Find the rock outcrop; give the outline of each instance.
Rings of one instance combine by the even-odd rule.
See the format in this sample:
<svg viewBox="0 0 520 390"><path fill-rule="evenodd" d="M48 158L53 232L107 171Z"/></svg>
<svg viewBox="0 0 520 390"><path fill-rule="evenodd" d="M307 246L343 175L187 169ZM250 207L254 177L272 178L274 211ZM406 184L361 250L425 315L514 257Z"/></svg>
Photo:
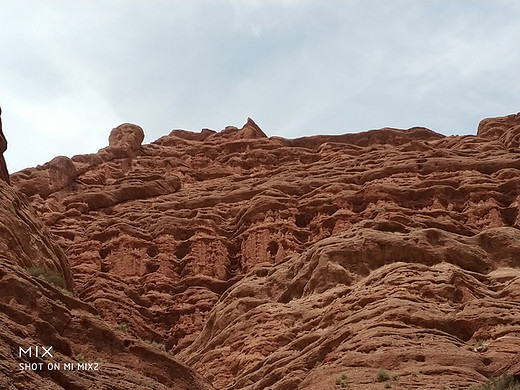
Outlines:
<svg viewBox="0 0 520 390"><path fill-rule="evenodd" d="M0 258L4 261L24 269L39 268L56 274L57 286L72 291L74 286L73 278L67 258L62 248L57 245L53 240L50 233L28 204L24 196L16 192L4 183L0 183L1 194L0 213L2 217L0 221Z"/></svg>
<svg viewBox="0 0 520 390"><path fill-rule="evenodd" d="M26 202L24 196L14 192L12 188L0 181L0 305L0 390L66 389L88 390L93 388L111 390L142 389L161 389L210 390L214 388L185 365L150 342L128 336L124 323L114 324L104 320L94 306L78 298L73 292L73 282L68 261L63 251L53 240L49 232Z"/></svg>
<svg viewBox="0 0 520 390"><path fill-rule="evenodd" d="M1 117L1 107L0 109L0 180L2 180L8 183L9 184L10 183L9 174L7 168L6 162L4 157L3 154L7 149L7 141L3 133Z"/></svg>
<svg viewBox="0 0 520 390"><path fill-rule="evenodd" d="M478 128L477 135L489 139L497 139L503 146L505 148L511 152L516 153L520 152L520 113L502 117L485 119L480 122Z"/></svg>
<svg viewBox="0 0 520 390"><path fill-rule="evenodd" d="M159 345L205 376L218 389L329 389L345 385L381 388L383 384L374 382L378 369L387 369L397 376L391 383L403 387L466 386L505 371L516 373L520 332L520 246L520 151L516 145L520 114L482 121L477 136L444 136L424 128L373 130L357 134L307 137L293 140L267 136L250 118L242 128L228 127L221 132L205 129L199 133L177 130L145 146L141 127L125 123L111 132L108 146L97 153L66 158L10 175L13 186L26 195L68 260L78 300L96 311L110 330L123 323L129 340L147 340Z"/></svg>
<svg viewBox="0 0 520 390"><path fill-rule="evenodd" d="M424 388L425 384L440 386L466 386L469 381L482 382L513 361L520 346L519 330L520 320L520 230L507 227L489 229L475 236L467 237L433 228L408 228L399 224L366 223L322 240L300 255L294 256L276 267L259 268L225 293L212 312L202 333L194 343L179 356L197 370L203 370L216 387L222 389L333 389L338 378L345 374L349 382L364 389L381 389L382 385L374 381L380 368L399 376L393 382L399 388Z"/></svg>

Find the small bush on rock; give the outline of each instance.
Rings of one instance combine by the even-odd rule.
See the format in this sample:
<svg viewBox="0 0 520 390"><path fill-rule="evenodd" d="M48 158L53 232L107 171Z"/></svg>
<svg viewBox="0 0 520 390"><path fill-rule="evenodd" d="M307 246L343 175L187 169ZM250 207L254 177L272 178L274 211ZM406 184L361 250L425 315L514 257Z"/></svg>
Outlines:
<svg viewBox="0 0 520 390"><path fill-rule="evenodd" d="M61 288L65 288L65 282L62 276L53 270L45 269L38 266L34 266L27 269L30 275L38 277L55 286Z"/></svg>
<svg viewBox="0 0 520 390"><path fill-rule="evenodd" d="M503 374L502 376L497 379L491 380L490 382L479 385L472 385L468 390L520 390L520 382L512 376L507 374Z"/></svg>

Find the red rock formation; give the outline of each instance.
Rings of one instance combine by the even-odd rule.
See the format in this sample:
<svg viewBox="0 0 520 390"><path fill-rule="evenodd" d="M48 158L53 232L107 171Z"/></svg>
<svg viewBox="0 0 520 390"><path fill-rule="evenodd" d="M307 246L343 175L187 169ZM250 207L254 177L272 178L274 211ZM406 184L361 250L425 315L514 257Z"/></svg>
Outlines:
<svg viewBox="0 0 520 390"><path fill-rule="evenodd" d="M383 385L373 382L379 369L386 369L400 377L394 383L402 388L435 384L439 386L466 386L469 381L484 381L512 360L520 347L518 332L520 317L520 230L506 227L490 229L470 238L438 229L408 228L401 224L363 223L347 231L322 240L300 255L296 255L274 268L260 268L225 293L212 312L202 333L193 344L179 355L197 370L203 370L218 389L333 389L337 379L345 373L349 382L367 389L380 389Z"/></svg>
<svg viewBox="0 0 520 390"><path fill-rule="evenodd" d="M59 278L58 286L70 290L74 287L73 279L68 260L62 249L53 241L49 232L42 222L34 214L25 197L7 186L2 181L0 185L1 192L0 215L2 215L0 222L0 258L4 261L25 269L36 268L41 268L56 274Z"/></svg>
<svg viewBox="0 0 520 390"><path fill-rule="evenodd" d="M6 163L3 154L7 149L7 141L3 133L2 127L1 114L1 107L0 109L0 180L2 180L8 183L9 184L10 183L9 174L8 172Z"/></svg>
<svg viewBox="0 0 520 390"><path fill-rule="evenodd" d="M401 378L393 383L403 386L469 385L505 369L513 372L518 348L519 304L520 153L516 144L520 115L482 121L478 136L443 136L423 128L374 130L358 134L307 137L294 140L267 137L251 119L240 129L231 126L218 133L207 129L197 134L178 129L145 146L141 127L125 123L112 131L107 149L11 175L14 186L25 193L68 257L78 298L95 306L106 324L128 323L128 337L159 342L206 376L218 389L331 389L343 373L352 385L381 388L374 380L378 368L390 369Z"/></svg>
<svg viewBox="0 0 520 390"><path fill-rule="evenodd" d="M520 152L519 145L520 147L520 112L519 114L515 114L504 117L490 118L485 119L480 122L477 133L478 136L490 139L498 139L506 149L514 153Z"/></svg>
<svg viewBox="0 0 520 390"><path fill-rule="evenodd" d="M126 335L122 322L118 327L103 320L94 306L83 301L72 293L73 283L68 262L61 248L54 243L48 232L21 195L0 181L0 302L0 390L65 389L159 389L212 390L211 386L186 366L154 345ZM19 348L26 350L37 346L51 348L50 355L33 356L36 350L32 350L30 357L20 353ZM78 363L91 364L89 369L78 368ZM48 363L60 365L60 369L48 369ZM64 369L64 364L73 364L76 369ZM28 364L30 368L19 368Z"/></svg>

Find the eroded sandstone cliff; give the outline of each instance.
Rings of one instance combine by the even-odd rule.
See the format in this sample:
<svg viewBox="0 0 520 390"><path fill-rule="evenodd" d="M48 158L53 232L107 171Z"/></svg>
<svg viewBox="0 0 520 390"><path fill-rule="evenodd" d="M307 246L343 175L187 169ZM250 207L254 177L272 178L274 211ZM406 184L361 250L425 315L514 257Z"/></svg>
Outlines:
<svg viewBox="0 0 520 390"><path fill-rule="evenodd" d="M483 120L476 136L443 136L424 128L401 130L388 128L356 134L308 137L292 140L267 136L251 119L241 128L229 127L220 132L205 129L199 133L177 130L145 146L142 128L127 123L111 131L108 147L95 154L56 158L45 165L12 174L13 187L25 194L61 249L65 253L52 269L70 265L78 305L86 305L101 316L95 323L112 331L123 323L127 334L120 353L132 355L127 344L147 340L166 350L205 376L218 389L329 389L345 385L382 388L375 380L378 369L390 370L396 377L391 384L397 388L438 388L442 386L464 386L507 371L517 375L520 341L520 149L520 114ZM100 353L100 343L83 342L85 355Z"/></svg>
<svg viewBox="0 0 520 390"><path fill-rule="evenodd" d="M95 306L75 295L73 277L67 256L27 201L27 197L8 185L8 177L0 182L0 390L64 389L74 390L101 389L105 390L150 389L212 390L212 386L188 367L150 342L129 336L123 323L115 324L103 320ZM57 176L64 177L58 169ZM51 172L54 167L49 165Z"/></svg>

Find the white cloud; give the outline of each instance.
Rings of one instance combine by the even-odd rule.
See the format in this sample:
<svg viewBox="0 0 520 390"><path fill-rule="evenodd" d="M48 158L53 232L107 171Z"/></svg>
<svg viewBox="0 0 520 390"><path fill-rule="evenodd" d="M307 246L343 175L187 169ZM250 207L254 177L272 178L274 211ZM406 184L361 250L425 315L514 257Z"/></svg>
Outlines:
<svg viewBox="0 0 520 390"><path fill-rule="evenodd" d="M474 131L479 120L486 116L502 115L517 111L520 98L520 53L516 47L520 36L519 3L515 1L384 0L319 1L229 0L214 1L104 0L1 0L0 5L0 100L4 113L4 126L9 139L8 163L16 169L50 160L54 155L93 152L105 145L110 129L122 122L136 122L144 128L148 143L175 128L199 129L207 126L218 130L229 124L241 125L250 115L269 133L292 137L316 133L358 131L386 126L405 127L424 125L437 131L466 133ZM34 151L24 155L23 150Z"/></svg>

